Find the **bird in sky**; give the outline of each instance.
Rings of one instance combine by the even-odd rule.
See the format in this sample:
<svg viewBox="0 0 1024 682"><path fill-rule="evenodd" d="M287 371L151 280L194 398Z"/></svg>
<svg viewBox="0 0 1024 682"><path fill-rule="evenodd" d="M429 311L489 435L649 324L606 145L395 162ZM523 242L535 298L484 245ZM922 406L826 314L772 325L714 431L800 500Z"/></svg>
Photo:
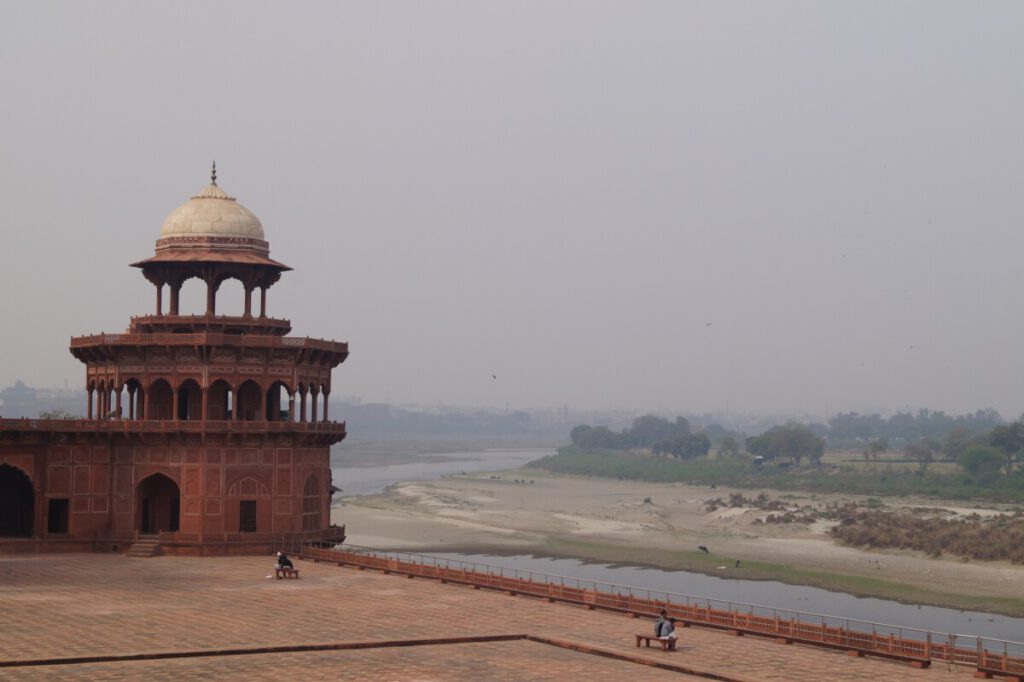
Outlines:
<svg viewBox="0 0 1024 682"><path fill-rule="evenodd" d="M497 378L495 374L492 374L492 379L496 380L496 378Z"/></svg>

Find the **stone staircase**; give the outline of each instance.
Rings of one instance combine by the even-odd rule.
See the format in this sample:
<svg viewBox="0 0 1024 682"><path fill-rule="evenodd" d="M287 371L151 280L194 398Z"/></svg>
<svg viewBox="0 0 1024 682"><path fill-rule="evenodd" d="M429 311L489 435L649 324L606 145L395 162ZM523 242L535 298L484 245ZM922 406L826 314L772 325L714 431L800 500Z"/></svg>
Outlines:
<svg viewBox="0 0 1024 682"><path fill-rule="evenodd" d="M154 538L141 538L133 543L126 554L127 557L142 558L146 558L161 555L161 549L159 540Z"/></svg>

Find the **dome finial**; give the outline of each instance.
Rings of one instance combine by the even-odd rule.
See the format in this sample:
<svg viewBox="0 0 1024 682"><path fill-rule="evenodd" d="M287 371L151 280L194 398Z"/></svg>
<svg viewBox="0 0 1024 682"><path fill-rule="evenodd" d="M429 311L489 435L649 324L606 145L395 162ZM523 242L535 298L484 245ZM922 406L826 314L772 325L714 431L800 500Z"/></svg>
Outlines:
<svg viewBox="0 0 1024 682"><path fill-rule="evenodd" d="M211 184L215 186L217 185L217 181L216 164L215 159L212 163L211 176Z"/></svg>

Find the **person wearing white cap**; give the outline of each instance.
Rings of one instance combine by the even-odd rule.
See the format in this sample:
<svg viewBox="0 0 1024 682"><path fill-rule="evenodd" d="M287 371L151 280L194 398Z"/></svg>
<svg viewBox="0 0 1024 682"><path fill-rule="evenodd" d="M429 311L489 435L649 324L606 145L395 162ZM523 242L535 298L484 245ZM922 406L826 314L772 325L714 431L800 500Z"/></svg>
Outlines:
<svg viewBox="0 0 1024 682"><path fill-rule="evenodd" d="M282 552L278 550L277 555L277 562L274 567L277 579L282 579L282 571L285 569L293 569L294 566L289 558Z"/></svg>

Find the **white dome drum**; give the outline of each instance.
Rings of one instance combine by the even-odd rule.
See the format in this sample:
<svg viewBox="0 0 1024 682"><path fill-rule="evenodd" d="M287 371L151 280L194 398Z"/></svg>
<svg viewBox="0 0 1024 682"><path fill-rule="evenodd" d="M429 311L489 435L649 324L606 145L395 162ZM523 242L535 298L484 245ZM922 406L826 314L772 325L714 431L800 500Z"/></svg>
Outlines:
<svg viewBox="0 0 1024 682"><path fill-rule="evenodd" d="M204 237L265 240L262 224L254 214L223 191L214 181L199 193L173 211L164 221L161 230L160 239L179 237Z"/></svg>

